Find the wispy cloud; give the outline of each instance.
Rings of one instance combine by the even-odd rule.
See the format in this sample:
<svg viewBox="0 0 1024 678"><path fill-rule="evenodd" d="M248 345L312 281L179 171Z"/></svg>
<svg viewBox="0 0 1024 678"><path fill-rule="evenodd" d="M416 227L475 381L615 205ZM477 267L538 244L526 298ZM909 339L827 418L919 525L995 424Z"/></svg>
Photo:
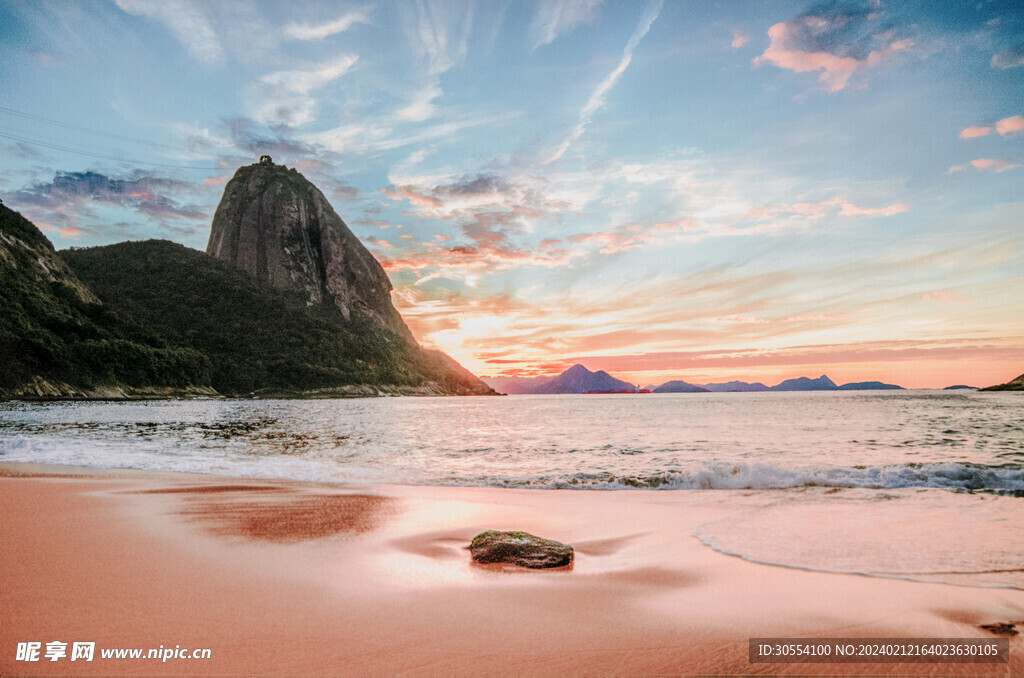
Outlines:
<svg viewBox="0 0 1024 678"><path fill-rule="evenodd" d="M924 294L920 299L925 302L936 302L941 306L950 303L962 303L974 301L973 299L967 298L955 292L944 290L940 290Z"/></svg>
<svg viewBox="0 0 1024 678"><path fill-rule="evenodd" d="M980 171L991 171L997 173L1016 168L1020 165L1008 159L1002 158L980 158L972 161L968 164L954 165L947 170L947 173L954 173L966 170L969 166Z"/></svg>
<svg viewBox="0 0 1024 678"><path fill-rule="evenodd" d="M582 136L586 128L590 123L594 113L604 105L605 97L629 66L634 52L639 43L647 34L659 14L663 4L662 0L656 0L647 6L635 30L629 39L618 64L605 78L592 93L587 103L580 112L579 121L569 134L547 159L549 164L561 158L573 143Z"/></svg>
<svg viewBox="0 0 1024 678"><path fill-rule="evenodd" d="M317 64L308 69L281 71L265 75L250 86L246 97L252 116L259 122L298 126L314 121L317 100L309 94L325 86L350 71L359 59L355 54L344 54L328 62Z"/></svg>
<svg viewBox="0 0 1024 678"><path fill-rule="evenodd" d="M116 0L118 7L127 13L152 19L166 26L191 56L201 62L215 64L224 60L224 52L222 43L201 8L199 3L188 0L162 0L158 2L148 2L144 0Z"/></svg>
<svg viewBox="0 0 1024 678"><path fill-rule="evenodd" d="M782 216L793 216L812 221L817 221L832 213L847 217L860 216L890 216L906 212L908 208L904 203L894 203L884 207L875 208L858 206L850 202L844 196L837 196L830 199L818 202L805 202L789 204L771 205L750 210L749 215L755 219L764 220L776 218Z"/></svg>
<svg viewBox="0 0 1024 678"><path fill-rule="evenodd" d="M475 4L465 1L417 0L408 6L403 14L407 39L414 52L426 63L428 75L436 75L446 72L466 57L472 29L475 9Z"/></svg>
<svg viewBox="0 0 1024 678"><path fill-rule="evenodd" d="M788 21L773 24L768 31L770 46L753 62L758 65L767 63L797 72L819 71L819 81L832 93L844 89L855 72L872 68L913 47L914 40L899 36L895 30L882 30L879 19L880 11L875 7L853 8L837 5L820 5Z"/></svg>
<svg viewBox="0 0 1024 678"><path fill-rule="evenodd" d="M289 23L285 28L285 35L291 38L301 40L321 40L327 37L346 31L354 25L360 23L365 24L369 22L370 8L360 8L346 13L339 18L335 20L320 24L300 23Z"/></svg>
<svg viewBox="0 0 1024 678"><path fill-rule="evenodd" d="M991 62L991 66L996 68L1005 69L1020 67L1024 66L1024 44L1020 44L1002 50L993 55Z"/></svg>
<svg viewBox="0 0 1024 678"><path fill-rule="evenodd" d="M537 5L532 21L531 34L533 41L533 49L552 43L560 36L569 32L580 24L592 22L596 15L596 10L601 4L603 0L542 0Z"/></svg>
<svg viewBox="0 0 1024 678"><path fill-rule="evenodd" d="M733 32L733 38L730 46L735 49L741 48L747 44L749 39L748 33L746 31L739 29L735 29Z"/></svg>
<svg viewBox="0 0 1024 678"><path fill-rule="evenodd" d="M1004 136L1024 131L1024 116L1020 115L1016 115L1001 119L990 125L972 126L963 129L960 134L960 138L975 138L984 136L996 132Z"/></svg>

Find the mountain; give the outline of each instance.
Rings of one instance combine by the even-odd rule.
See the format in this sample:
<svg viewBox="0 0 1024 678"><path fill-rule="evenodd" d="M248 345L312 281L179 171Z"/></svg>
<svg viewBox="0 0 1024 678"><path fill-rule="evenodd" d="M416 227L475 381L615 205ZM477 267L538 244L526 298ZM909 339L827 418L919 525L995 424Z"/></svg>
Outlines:
<svg viewBox="0 0 1024 678"><path fill-rule="evenodd" d="M500 393L504 393L509 395L534 393L535 389L548 382L553 378L549 377L537 377L533 378L513 377L481 377L481 381Z"/></svg>
<svg viewBox="0 0 1024 678"><path fill-rule="evenodd" d="M786 380L768 389L770 391L815 391L838 390L837 385L830 379L827 376L823 375L816 379L811 379L806 377L802 377Z"/></svg>
<svg viewBox="0 0 1024 678"><path fill-rule="evenodd" d="M491 395L495 392L443 353L420 348L392 306L380 304L371 295L382 284L371 271L372 285L365 286L335 262L325 270L325 290L341 288L328 285L332 275L351 282L349 291L311 302L309 289L248 272L243 267L167 241L131 242L57 253L42 233L22 216L0 205L0 355L0 397L94 398L193 395L257 395L311 397L393 394ZM361 243L346 241L345 256L359 263ZM273 194L284 201L282 190Z"/></svg>
<svg viewBox="0 0 1024 678"><path fill-rule="evenodd" d="M767 386L760 382L752 383L737 381L728 381L730 382L704 384L703 388L710 392L759 392L769 390Z"/></svg>
<svg viewBox="0 0 1024 678"><path fill-rule="evenodd" d="M965 385L953 385L944 388L943 390L978 390L978 387Z"/></svg>
<svg viewBox="0 0 1024 678"><path fill-rule="evenodd" d="M1024 373L1009 382L980 389L982 391L1024 391Z"/></svg>
<svg viewBox="0 0 1024 678"><path fill-rule="evenodd" d="M708 392L708 389L682 381L674 380L665 383L653 389L653 393L689 393Z"/></svg>
<svg viewBox="0 0 1024 678"><path fill-rule="evenodd" d="M839 386L839 390L904 390L903 387L896 385L883 383L878 381L868 381L864 382L847 383Z"/></svg>
<svg viewBox="0 0 1024 678"><path fill-rule="evenodd" d="M93 397L134 394L213 393L208 387L210 364L206 357L187 348L129 340L117 330L117 320L53 247L39 229L20 214L0 204L0 288L3 302L0 310L0 397Z"/></svg>
<svg viewBox="0 0 1024 678"><path fill-rule="evenodd" d="M595 391L602 391L635 390L635 386L629 383L618 380L603 371L592 372L580 364L576 364L564 372L536 388L531 392L539 394L585 393Z"/></svg>
<svg viewBox="0 0 1024 678"><path fill-rule="evenodd" d="M259 163L239 168L226 186L214 216L206 252L278 287L303 293L310 305L330 303L336 306L347 321L357 309L379 326L411 341L412 335L391 301L391 284L381 265L350 230L319 189L294 169L275 164L265 155Z"/></svg>

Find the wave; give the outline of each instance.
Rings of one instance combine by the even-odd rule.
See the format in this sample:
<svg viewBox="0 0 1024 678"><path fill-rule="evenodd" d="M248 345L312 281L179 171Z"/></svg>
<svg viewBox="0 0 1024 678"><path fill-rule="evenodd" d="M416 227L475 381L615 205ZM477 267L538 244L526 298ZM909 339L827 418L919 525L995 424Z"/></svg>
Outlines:
<svg viewBox="0 0 1024 678"><path fill-rule="evenodd" d="M915 463L873 467L842 467L834 466L788 467L771 464L725 463L705 463L686 470L659 472L641 475L618 475L611 473L581 473L533 478L477 478L471 479L449 478L450 485L489 485L546 489L585 489L608 490L646 489L667 490L713 490L717 489L750 490L816 487L894 489L899 488L934 488L976 491L989 491L1009 494L1024 493L1024 467L1012 465L991 466L959 462Z"/></svg>
<svg viewBox="0 0 1024 678"><path fill-rule="evenodd" d="M767 463L694 462L683 468L645 473L583 472L555 470L547 474L520 476L505 472L454 475L438 460L414 468L403 458L354 458L350 455L258 455L238 450L206 448L201 450L191 445L168 445L153 441L132 440L112 443L18 435L0 439L0 461L40 463L101 468L123 468L301 480L550 489L609 490L764 490L815 487L896 489L901 488L936 488L965 491L985 491L1024 497L1024 466L1018 464L988 465L965 462L909 463L880 466L791 466ZM488 463L485 456L476 468Z"/></svg>

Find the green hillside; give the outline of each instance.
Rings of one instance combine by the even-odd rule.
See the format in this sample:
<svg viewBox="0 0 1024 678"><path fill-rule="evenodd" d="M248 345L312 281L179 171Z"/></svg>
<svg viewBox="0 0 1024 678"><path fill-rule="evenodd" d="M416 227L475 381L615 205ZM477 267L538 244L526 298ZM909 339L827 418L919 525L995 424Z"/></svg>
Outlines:
<svg viewBox="0 0 1024 678"><path fill-rule="evenodd" d="M347 322L333 304L307 305L304 296L277 288L204 253L166 241L127 242L108 246L55 252L46 237L17 213L0 206L0 283L3 291L0 311L0 396L47 394L24 386L44 380L72 388L56 388L62 394L105 387L160 387L182 389L209 387L224 395L274 394L303 396L303 392L367 385L393 392L463 394L488 394L494 392L444 354L424 350L355 312Z"/></svg>
<svg viewBox="0 0 1024 678"><path fill-rule="evenodd" d="M40 231L18 213L0 205L0 368L0 394L15 393L26 384L43 381L87 389L115 383L136 387L163 386L182 388L209 383L211 363L203 354L183 348L129 341L117 330L115 321L93 293L82 283Z"/></svg>

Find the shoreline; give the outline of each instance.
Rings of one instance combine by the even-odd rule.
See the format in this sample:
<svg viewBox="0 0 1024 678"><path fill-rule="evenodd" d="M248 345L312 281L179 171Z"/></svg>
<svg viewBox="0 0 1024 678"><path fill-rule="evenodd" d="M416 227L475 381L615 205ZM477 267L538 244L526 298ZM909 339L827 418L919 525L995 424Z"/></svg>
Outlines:
<svg viewBox="0 0 1024 678"><path fill-rule="evenodd" d="M1024 591L956 586L761 565L712 550L693 537L696 526L776 500L764 493L733 490L702 492L582 492L496 488L342 484L224 477L209 475L0 463L5 549L0 559L4 624L0 634L0 673L270 673L555 675L584 674L1018 675L1024 672L1024 636L1009 637L1011 664L749 664L746 646L750 637L955 637L998 638L979 626L1024 620ZM569 571L528 571L473 565L466 547L474 534L489 529L520 529L575 545L577 556ZM213 651L210 660L95 660L89 663L13 661L18 641L96 641L96 647L204 647Z"/></svg>

